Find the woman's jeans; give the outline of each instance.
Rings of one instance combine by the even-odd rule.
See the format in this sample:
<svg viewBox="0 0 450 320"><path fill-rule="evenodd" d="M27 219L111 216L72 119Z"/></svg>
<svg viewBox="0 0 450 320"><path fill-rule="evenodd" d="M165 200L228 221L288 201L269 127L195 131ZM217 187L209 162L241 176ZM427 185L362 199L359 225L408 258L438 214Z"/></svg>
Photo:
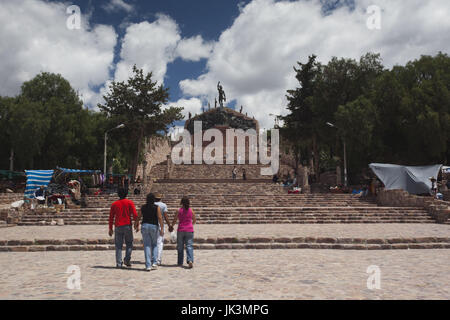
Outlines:
<svg viewBox="0 0 450 320"><path fill-rule="evenodd" d="M156 225L144 223L141 228L142 237L143 241L145 258L145 262L146 268L150 268L152 265L157 263L157 234L159 230L158 226Z"/></svg>
<svg viewBox="0 0 450 320"><path fill-rule="evenodd" d="M178 261L178 265L182 265L183 264L184 254L184 245L186 245L187 261L187 263L192 262L194 262L193 247L194 232L177 232L177 239Z"/></svg>
<svg viewBox="0 0 450 320"><path fill-rule="evenodd" d="M133 246L133 234L131 225L115 227L115 237L116 259L116 264L118 267L122 267L122 253L123 243L125 240L126 248L126 254L124 259L126 263L130 263Z"/></svg>

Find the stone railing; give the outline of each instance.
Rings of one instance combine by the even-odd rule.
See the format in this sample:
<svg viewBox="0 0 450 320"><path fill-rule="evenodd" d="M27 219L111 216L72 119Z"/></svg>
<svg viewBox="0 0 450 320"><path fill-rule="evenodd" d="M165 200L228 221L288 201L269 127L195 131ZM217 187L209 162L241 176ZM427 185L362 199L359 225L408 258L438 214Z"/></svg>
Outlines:
<svg viewBox="0 0 450 320"><path fill-rule="evenodd" d="M442 201L428 197L423 197L410 194L403 190L384 190L379 192L377 196L377 204L382 206L403 207L421 207L427 210L430 215L439 223L444 223L449 220L450 214L450 202L446 201Z"/></svg>

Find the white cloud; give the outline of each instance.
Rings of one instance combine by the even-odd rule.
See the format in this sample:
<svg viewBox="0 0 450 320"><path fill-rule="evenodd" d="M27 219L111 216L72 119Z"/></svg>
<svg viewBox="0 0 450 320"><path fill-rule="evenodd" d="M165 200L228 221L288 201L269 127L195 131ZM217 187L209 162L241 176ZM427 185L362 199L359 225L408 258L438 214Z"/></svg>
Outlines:
<svg viewBox="0 0 450 320"><path fill-rule="evenodd" d="M197 36L190 38L181 40L178 44L176 51L176 55L187 61L198 61L203 58L208 58L212 52L213 46L213 42L205 42L201 36L197 34Z"/></svg>
<svg viewBox="0 0 450 320"><path fill-rule="evenodd" d="M228 100L237 99L237 106L244 105L244 111L257 118L260 122L261 127L273 126L273 118L266 116L270 113L285 113L286 90L294 88L298 85L293 69L297 61L305 62L312 53L318 55L318 60L324 63L328 62L333 56L358 59L367 52L381 52L385 65L390 67L396 64L403 64L424 54L435 54L439 51L450 52L450 3L446 0L423 1L419 0L355 0L355 8L352 12L347 6L342 6L325 16L322 9L322 4L328 1L289 1L255 0L244 7L240 7L240 14L231 27L223 32L214 47L207 65L207 72L196 79L187 79L180 82L180 86L186 96L206 98L213 101L217 95L216 84L220 80L226 92ZM369 17L365 10L371 5L377 5L382 9L381 20L381 30L369 30L365 24Z"/></svg>
<svg viewBox="0 0 450 320"><path fill-rule="evenodd" d="M178 25L172 18L166 15L159 14L154 22L150 23L146 21L136 24L132 24L127 27L125 36L122 42L122 47L120 56L121 60L117 65L115 76L115 81L122 81L127 79L132 73L132 68L135 63L138 68L142 68L146 72L153 71L153 79L163 84L167 69L167 65L179 57L187 61L197 61L203 58L208 58L211 53L212 47L212 43L206 43L200 35L190 38L183 39Z"/></svg>
<svg viewBox="0 0 450 320"><path fill-rule="evenodd" d="M191 98L189 99L181 99L176 102L172 102L167 105L166 107L183 107L184 109L182 113L187 121L189 113L193 116L202 112L202 107L203 105L201 100L197 98Z"/></svg>
<svg viewBox="0 0 450 320"><path fill-rule="evenodd" d="M167 16L163 15L159 15L157 20L153 23L145 22L130 25L126 30L126 33L122 42L122 47L120 55L121 60L117 65L115 77L115 81L125 81L132 73L132 68L135 63L138 68L142 68L146 72L153 71L153 80L157 80L159 84L162 83L167 69L167 64L171 62L175 59L175 50L178 42L181 38L178 27L174 20Z"/></svg>
<svg viewBox="0 0 450 320"><path fill-rule="evenodd" d="M103 6L103 10L104 9L108 12L115 12L123 10L129 13L133 11L134 9L135 8L131 5L122 0L110 0L108 3Z"/></svg>
<svg viewBox="0 0 450 320"><path fill-rule="evenodd" d="M83 100L87 103L97 100L94 87L102 85L108 79L113 60L117 36L113 28L109 26L100 25L90 28L86 17L82 16L82 25L80 30L69 30L66 26L66 21L69 16L66 12L67 5L60 3L53 3L34 0L2 0L0 4L0 19L2 26L0 30L0 68L2 76L0 80L0 95L7 95L12 96L19 93L22 83L31 79L42 71L48 72L59 73L69 81L73 87L83 95Z"/></svg>

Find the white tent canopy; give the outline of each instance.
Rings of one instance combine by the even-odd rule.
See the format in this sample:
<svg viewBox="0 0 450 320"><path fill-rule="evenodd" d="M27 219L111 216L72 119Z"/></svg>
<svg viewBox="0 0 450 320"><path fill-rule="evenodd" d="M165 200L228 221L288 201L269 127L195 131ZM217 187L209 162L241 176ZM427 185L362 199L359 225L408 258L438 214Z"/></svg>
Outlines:
<svg viewBox="0 0 450 320"><path fill-rule="evenodd" d="M386 190L392 190L401 189L413 194L420 194L431 193L432 183L431 185L430 177L437 178L440 168L441 170L442 165L421 166L405 166L389 164L379 164L375 163L369 165L369 166L377 176L384 184Z"/></svg>

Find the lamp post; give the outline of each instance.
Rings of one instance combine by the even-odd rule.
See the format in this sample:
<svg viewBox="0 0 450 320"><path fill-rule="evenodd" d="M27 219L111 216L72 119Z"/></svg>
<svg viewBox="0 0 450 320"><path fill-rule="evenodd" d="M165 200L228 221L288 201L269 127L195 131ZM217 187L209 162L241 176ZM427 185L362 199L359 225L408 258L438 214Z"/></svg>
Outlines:
<svg viewBox="0 0 450 320"><path fill-rule="evenodd" d="M343 137L343 141L344 155L344 184L346 188L348 184L347 173L347 169L346 144L345 137ZM329 122L325 123L330 127L338 129L340 128L337 127L333 124Z"/></svg>
<svg viewBox="0 0 450 320"><path fill-rule="evenodd" d="M125 124L121 124L116 127L106 131L105 134L104 154L104 173L106 179L107 172L106 172L107 154L107 136L108 132L125 127Z"/></svg>

